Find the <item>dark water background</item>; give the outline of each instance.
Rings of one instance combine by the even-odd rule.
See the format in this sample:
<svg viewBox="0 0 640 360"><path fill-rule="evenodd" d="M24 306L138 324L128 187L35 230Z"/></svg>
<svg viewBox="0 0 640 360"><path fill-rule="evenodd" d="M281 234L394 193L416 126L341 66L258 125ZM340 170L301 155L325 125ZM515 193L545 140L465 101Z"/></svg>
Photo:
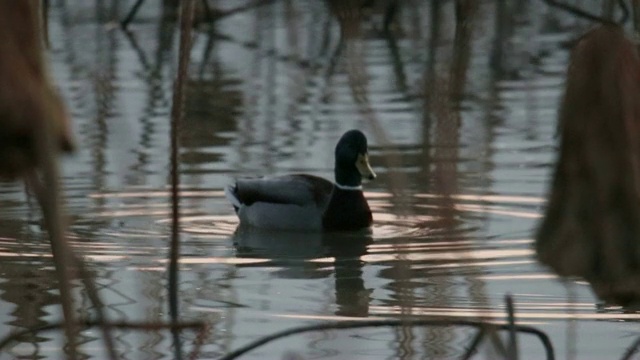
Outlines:
<svg viewBox="0 0 640 360"><path fill-rule="evenodd" d="M504 294L513 294L519 323L535 326L549 334L560 358L597 359L618 358L638 334L637 313L600 307L585 282L562 282L534 261L532 233L539 220L556 148L556 112L568 59L568 44L592 24L532 0L510 1L506 30L498 30L495 1L479 1L469 47L465 88L453 110L446 108L449 70L459 54L454 51L455 22L453 1L442 1L438 20L429 1L402 1L392 38L382 34L382 4L363 22L360 39L350 40L339 54L340 25L324 2L282 0L227 17L196 32L191 61L181 150L182 206L181 314L184 319L206 320L211 326L201 358L215 358L259 337L289 327L331 320L398 317L440 318L504 320ZM133 1L51 1L50 28L52 73L73 115L79 152L64 161L64 186L67 197L71 240L90 265L111 318L125 320L166 320L166 263L170 230L169 177L169 116L173 81L177 68L177 25L169 18L163 21L161 1L147 1L127 34L117 26ZM372 165L380 178L364 186L376 220L371 235L349 235L329 243L321 235L244 232L233 234L238 222L221 190L236 177L304 172L332 178L334 143L345 130L359 128L369 135ZM0 335L61 319L53 264L36 203L27 199L21 184L1 183L0 196ZM279 358L288 351L310 359L454 358L462 354L474 332L464 328L417 327L314 333L290 337L250 353L245 358ZM116 345L123 359L172 359L170 334L159 332L117 332ZM32 336L10 348L1 358L59 358L62 335L55 332ZM98 331L84 331L82 352L92 359L104 358ZM532 337L522 336L519 343L525 359L543 358L542 345ZM248 1L212 1L219 9L232 9ZM90 314L90 304L84 292L78 292L83 315ZM599 1L584 1L584 6L599 9ZM186 347L195 335L185 332ZM489 350L479 357L493 358Z"/></svg>

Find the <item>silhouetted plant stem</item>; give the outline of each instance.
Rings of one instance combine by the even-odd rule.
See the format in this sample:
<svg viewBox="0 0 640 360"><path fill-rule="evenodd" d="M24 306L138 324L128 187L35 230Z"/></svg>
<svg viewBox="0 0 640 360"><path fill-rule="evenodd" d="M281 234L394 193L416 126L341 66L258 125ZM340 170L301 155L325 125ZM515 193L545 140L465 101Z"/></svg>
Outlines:
<svg viewBox="0 0 640 360"><path fill-rule="evenodd" d="M496 72L501 72L503 69L505 57L504 48L507 37L511 32L513 17L509 11L510 8L508 0L495 0L495 34L490 55L490 65L492 70Z"/></svg>
<svg viewBox="0 0 640 360"><path fill-rule="evenodd" d="M632 3L633 22L634 28L636 34L637 36L640 32L640 0L633 0Z"/></svg>
<svg viewBox="0 0 640 360"><path fill-rule="evenodd" d="M471 49L471 39L478 5L477 1L471 0L456 0L455 6L456 26L454 42L454 51L450 79L452 85L450 86L452 98L458 101L463 94L466 80L466 76L469 65Z"/></svg>
<svg viewBox="0 0 640 360"><path fill-rule="evenodd" d="M240 6L237 8L226 11L220 11L211 9L211 8L206 0L200 0L201 2L206 21L216 21L228 16L241 12L252 9L256 7L270 4L276 0L257 0L248 4ZM140 7L145 0L138 0L128 13L124 20L121 21L121 27L126 30L129 24L135 17Z"/></svg>
<svg viewBox="0 0 640 360"><path fill-rule="evenodd" d="M507 358L507 351L504 346L497 333L500 328L495 325L487 323L484 323L484 326L478 326L478 331L474 337L473 337L471 342L464 354L460 358L460 360L469 360L474 355L478 352L478 348L487 335L488 335L491 342L494 345L495 351L503 357ZM516 332L520 331L516 328L514 328ZM544 340L541 341L544 343Z"/></svg>
<svg viewBox="0 0 640 360"><path fill-rule="evenodd" d="M398 11L399 4L399 0L393 0L391 1L390 1L386 8L383 23L383 28L385 32L389 32L390 30L391 25L395 18Z"/></svg>
<svg viewBox="0 0 640 360"><path fill-rule="evenodd" d="M519 357L518 353L517 336L517 331L515 323L515 319L513 299L510 295L506 295L505 298L506 308L507 306L508 323L507 323L509 334L509 340L507 350L508 359L513 360L517 360Z"/></svg>
<svg viewBox="0 0 640 360"><path fill-rule="evenodd" d="M122 19L121 26L124 30L125 29L129 26L128 25L133 19L137 13L144 0L137 0L137 1L133 6L127 15L123 21Z"/></svg>
<svg viewBox="0 0 640 360"><path fill-rule="evenodd" d="M169 311L172 324L176 324L179 317L178 289L180 244L179 227L180 214L179 210L179 186L180 182L179 171L179 147L180 127L183 115L185 79L187 75L191 46L191 33L193 21L194 5L194 0L184 0L182 4L180 18L180 39L178 71L174 85L171 114L171 130L170 134L171 150L171 194L172 216L171 239L169 259ZM181 346L178 332L173 331L175 359L182 359Z"/></svg>
<svg viewBox="0 0 640 360"><path fill-rule="evenodd" d="M574 15L604 24L617 25L617 23L611 19L596 15L583 10L581 8L566 4L562 1L552 0L542 0L550 6L558 8L568 12ZM622 12L621 20L618 22L623 23L627 20L628 16L628 9L625 4L624 0L618 0L618 3L621 8Z"/></svg>

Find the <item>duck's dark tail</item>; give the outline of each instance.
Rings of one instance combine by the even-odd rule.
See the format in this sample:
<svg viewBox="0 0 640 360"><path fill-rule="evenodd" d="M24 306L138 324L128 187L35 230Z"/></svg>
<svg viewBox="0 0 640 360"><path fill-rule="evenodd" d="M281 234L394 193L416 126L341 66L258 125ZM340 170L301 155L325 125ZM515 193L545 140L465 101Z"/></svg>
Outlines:
<svg viewBox="0 0 640 360"><path fill-rule="evenodd" d="M231 185L226 186L224 190L225 196L228 200L233 206L236 213L237 213L242 204L238 198L237 197L237 188L235 184Z"/></svg>

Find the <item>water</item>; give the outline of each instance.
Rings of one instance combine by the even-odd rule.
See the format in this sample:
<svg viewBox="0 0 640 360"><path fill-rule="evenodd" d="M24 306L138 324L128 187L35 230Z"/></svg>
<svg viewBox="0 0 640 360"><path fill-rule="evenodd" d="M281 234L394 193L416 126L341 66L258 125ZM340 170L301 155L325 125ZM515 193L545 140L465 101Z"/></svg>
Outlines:
<svg viewBox="0 0 640 360"><path fill-rule="evenodd" d="M322 2L281 1L219 20L212 37L205 29L198 32L194 42L181 154L182 251L180 281L181 316L185 320L202 320L211 325L200 358L215 358L257 338L287 328L333 320L391 318L404 314L419 318L505 320L504 294L514 295L518 323L537 327L550 335L559 358L618 358L637 336L637 313L599 306L585 282L562 282L535 261L531 237L541 213L556 148L555 120L568 54L566 44L590 25L535 2L522 1L515 6L513 34L506 39L503 72L491 71L490 60L495 32L494 2L480 2L472 42L465 94L458 107L461 127L451 126L456 117L424 102L425 91L437 97L453 55L453 3L443 3L438 39L432 39L429 3L406 5L400 14L401 26L392 41L377 33L382 18L379 13L363 26L363 37L332 63L340 27ZM177 34L173 23L159 21L160 3L148 1L127 34L113 24L129 10L131 1L58 1L51 6L50 25L52 72L71 109L79 151L63 161L71 241L90 265L111 319L137 321L167 321L166 270L170 230L169 177L169 116L173 77L177 68ZM238 177L302 172L332 178L334 144L344 131L357 127L369 135L371 162L380 178L364 186L376 221L371 233L336 236L246 231L236 233L237 220L221 189ZM0 311L1 335L61 319L52 260L37 206L25 196L21 184L0 183ZM419 327L311 333L289 337L246 354L247 359L303 356L307 359L457 358L467 347L475 331L461 327ZM150 359L172 358L170 333L160 330L148 332L117 332L116 346L123 358ZM49 331L13 344L0 358L59 358L62 333ZM84 331L82 352L95 359L104 358L98 330ZM518 341L524 358L543 358L542 344L523 334ZM90 315L90 304L83 291L77 290L83 315ZM217 1L224 10L241 5L239 1ZM354 53L361 77L349 72ZM372 111L354 98L365 92ZM183 336L188 350L196 335L185 331ZM479 357L492 358L491 348L483 347Z"/></svg>

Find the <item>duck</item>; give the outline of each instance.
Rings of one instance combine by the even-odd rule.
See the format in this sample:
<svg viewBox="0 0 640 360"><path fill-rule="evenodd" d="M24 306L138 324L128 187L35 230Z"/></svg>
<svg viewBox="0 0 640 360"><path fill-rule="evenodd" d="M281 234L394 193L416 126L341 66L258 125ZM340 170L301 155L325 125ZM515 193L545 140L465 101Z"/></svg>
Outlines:
<svg viewBox="0 0 640 360"><path fill-rule="evenodd" d="M362 183L363 179L372 180L377 177L369 162L367 139L362 131L355 129L343 133L335 148L334 183L322 177L306 174L293 174L271 177L237 179L234 184L228 185L224 190L226 198L232 204L240 222L240 226L274 230L307 231L351 231L369 228L373 222L371 210L363 193Z"/></svg>

